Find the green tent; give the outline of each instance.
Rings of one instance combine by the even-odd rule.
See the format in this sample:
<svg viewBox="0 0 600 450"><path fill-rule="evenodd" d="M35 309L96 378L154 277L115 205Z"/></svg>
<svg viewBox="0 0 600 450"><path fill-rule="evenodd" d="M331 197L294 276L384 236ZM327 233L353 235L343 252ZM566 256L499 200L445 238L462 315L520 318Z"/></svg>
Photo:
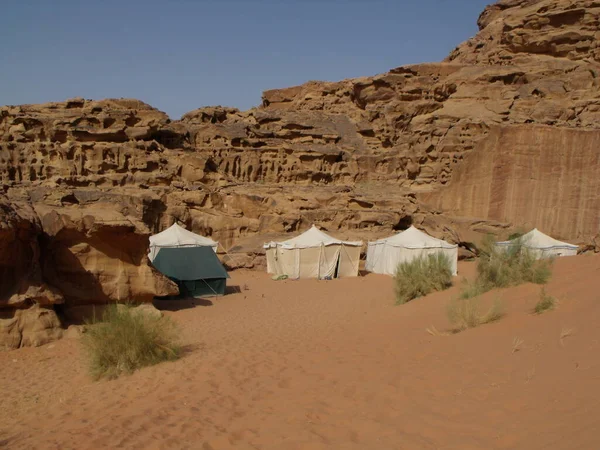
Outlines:
<svg viewBox="0 0 600 450"><path fill-rule="evenodd" d="M199 297L225 295L226 281L229 276L212 248L208 246L200 246L197 247L161 248L153 261L154 266L162 273L178 284L180 291L180 297Z"/></svg>

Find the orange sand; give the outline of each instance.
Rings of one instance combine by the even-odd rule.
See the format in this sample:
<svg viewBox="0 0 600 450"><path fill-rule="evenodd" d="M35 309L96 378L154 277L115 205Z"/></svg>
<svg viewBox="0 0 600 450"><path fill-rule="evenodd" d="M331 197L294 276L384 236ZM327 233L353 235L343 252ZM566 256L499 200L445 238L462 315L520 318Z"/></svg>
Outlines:
<svg viewBox="0 0 600 450"><path fill-rule="evenodd" d="M376 275L333 281L272 281L265 273L234 272L230 284L240 286L242 292L168 313L179 325L188 350L181 360L152 367L113 381L93 382L88 378L77 339L63 340L43 347L0 353L0 447L15 449L76 449L121 448L160 449L462 449L600 449L600 255L558 259L547 292L562 301L557 310L536 317L530 313L539 296L540 286L527 285L486 294L488 302L498 296L506 303L507 315L501 321L451 336L433 336L424 331L433 324L440 331L448 328L444 307L457 288L398 307L393 306L392 278ZM460 274L473 274L473 262L459 265ZM515 338L522 340L519 351L513 352Z"/></svg>

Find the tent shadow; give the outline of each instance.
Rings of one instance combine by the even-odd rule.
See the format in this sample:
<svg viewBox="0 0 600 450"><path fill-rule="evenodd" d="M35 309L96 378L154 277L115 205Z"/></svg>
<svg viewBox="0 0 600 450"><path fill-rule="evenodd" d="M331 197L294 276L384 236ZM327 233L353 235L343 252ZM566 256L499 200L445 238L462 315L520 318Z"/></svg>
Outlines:
<svg viewBox="0 0 600 450"><path fill-rule="evenodd" d="M239 285L234 285L236 286L226 286L225 293L225 295L239 293L243 292L242 291Z"/></svg>
<svg viewBox="0 0 600 450"><path fill-rule="evenodd" d="M153 304L156 308L160 310L173 311L177 311L189 309L192 309L199 306L204 307L213 305L213 302L211 300L203 298L197 298L189 297L191 298L179 299L168 299L170 300L154 298Z"/></svg>

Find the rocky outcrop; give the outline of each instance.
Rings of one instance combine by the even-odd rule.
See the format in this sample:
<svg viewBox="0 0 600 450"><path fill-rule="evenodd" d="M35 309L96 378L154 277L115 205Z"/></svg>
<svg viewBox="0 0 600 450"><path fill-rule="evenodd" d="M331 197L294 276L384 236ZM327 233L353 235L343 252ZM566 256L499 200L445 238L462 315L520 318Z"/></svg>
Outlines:
<svg viewBox="0 0 600 450"><path fill-rule="evenodd" d="M60 338L63 336L63 329L55 311L51 308L41 306L36 304L27 309L0 309L0 350L31 346L39 346Z"/></svg>
<svg viewBox="0 0 600 450"><path fill-rule="evenodd" d="M21 308L36 304L44 306L48 306L65 301L62 294L43 281L41 266L40 249L38 238L41 231L41 226L39 220L31 206L24 202L10 203L6 197L0 195L0 307Z"/></svg>
<svg viewBox="0 0 600 450"><path fill-rule="evenodd" d="M0 161L2 168L0 179L4 185L59 185L79 187L92 185L116 187L128 184L142 184L149 179L168 184L173 175L165 158L161 158L163 148L156 141L169 141L168 118L165 114L137 100L118 100L86 101L82 99L73 99L65 102L40 105L28 105L0 108Z"/></svg>
<svg viewBox="0 0 600 450"><path fill-rule="evenodd" d="M146 259L148 230L141 220L135 221L135 214L144 215L143 201L121 195L103 195L99 192L80 190L69 191L59 188L52 190L38 188L33 190L13 189L9 191L11 195L0 203L3 217L0 233L0 269L2 293L0 297L0 347L15 348L21 346L40 345L62 336L62 323L52 306L59 305L61 314L80 305L116 302L150 302L157 295L172 295L178 293L177 286L150 266ZM59 201L66 196L71 199L68 207Z"/></svg>
<svg viewBox="0 0 600 450"><path fill-rule="evenodd" d="M266 91L261 106L245 111L223 107L198 108L173 123L165 114L137 100L113 99L98 101L76 99L50 104L0 107L0 178L4 196L0 202L0 306L6 313L35 304L45 309L63 303L62 309L113 301L149 301L153 296L174 293L175 286L153 270L146 259L147 237L178 221L191 229L219 241L230 253L222 258L229 267L260 267L264 263L261 242L301 231L314 223L342 238L370 240L416 224L437 236L459 243L467 253L483 233L493 232L505 237L511 229L535 226L562 239L598 249L599 233L598 135L600 127L600 81L599 39L600 3L594 0L503 0L485 9L479 20L480 33L455 49L444 62L399 67L378 76L331 82L310 82L300 86ZM30 342L22 337L11 342Z"/></svg>
<svg viewBox="0 0 600 450"><path fill-rule="evenodd" d="M600 62L600 3L596 0L502 0L487 7L480 16L478 22L480 33L462 44L450 54L447 60L471 64L509 64L518 56L545 55L555 58L567 58L573 60L584 60Z"/></svg>

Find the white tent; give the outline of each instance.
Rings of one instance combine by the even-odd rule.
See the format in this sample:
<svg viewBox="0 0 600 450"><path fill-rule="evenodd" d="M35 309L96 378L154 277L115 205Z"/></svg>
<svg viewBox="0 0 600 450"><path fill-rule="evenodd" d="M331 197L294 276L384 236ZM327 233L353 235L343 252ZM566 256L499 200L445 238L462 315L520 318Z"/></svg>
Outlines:
<svg viewBox="0 0 600 450"><path fill-rule="evenodd" d="M161 248L201 247L212 247L215 252L217 252L218 243L209 238L204 237L187 230L175 223L167 229L149 238L150 241L149 258L152 262Z"/></svg>
<svg viewBox="0 0 600 450"><path fill-rule="evenodd" d="M278 275L286 275L293 279L306 278L314 278L318 279L357 276L362 245L362 241L344 241L336 239L321 231L313 225L309 230L294 238L281 242L270 242L264 244L267 258L267 272Z"/></svg>
<svg viewBox="0 0 600 450"><path fill-rule="evenodd" d="M573 256L577 254L578 246L559 241L545 234L535 228L519 238L508 241L496 242L496 248L508 248L513 245L521 244L523 248L525 248L532 252L538 258L544 258L566 256Z"/></svg>
<svg viewBox="0 0 600 450"><path fill-rule="evenodd" d="M393 236L368 243L366 266L366 270L376 273L394 275L399 264L410 261L421 256L434 254L440 252L448 256L451 262L452 275L457 275L458 246L430 236L424 233L413 226L410 228Z"/></svg>

